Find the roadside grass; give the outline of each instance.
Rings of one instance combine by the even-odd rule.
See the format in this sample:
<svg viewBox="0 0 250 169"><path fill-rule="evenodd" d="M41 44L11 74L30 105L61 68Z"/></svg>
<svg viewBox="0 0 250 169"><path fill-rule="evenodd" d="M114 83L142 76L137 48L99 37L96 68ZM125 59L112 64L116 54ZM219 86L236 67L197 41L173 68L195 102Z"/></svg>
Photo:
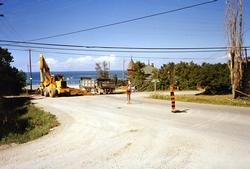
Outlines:
<svg viewBox="0 0 250 169"><path fill-rule="evenodd" d="M232 95L176 95L176 101L190 102L201 103L210 104L229 105L235 106L250 107L250 98L245 97L237 99L232 99ZM159 94L156 93L149 96L150 98L157 99L166 100L170 100L170 96Z"/></svg>
<svg viewBox="0 0 250 169"><path fill-rule="evenodd" d="M9 98L0 98L0 145L4 144L15 143L24 143L42 136L47 134L50 130L52 128L59 125L58 121L56 119L55 115L50 114L35 106L31 103L29 97L13 97Z"/></svg>

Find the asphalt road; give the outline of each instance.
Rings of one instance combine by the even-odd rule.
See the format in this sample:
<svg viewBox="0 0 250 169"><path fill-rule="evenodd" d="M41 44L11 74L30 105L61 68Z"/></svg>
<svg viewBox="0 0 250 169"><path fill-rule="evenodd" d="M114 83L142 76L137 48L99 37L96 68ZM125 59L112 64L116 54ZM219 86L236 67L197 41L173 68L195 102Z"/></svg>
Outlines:
<svg viewBox="0 0 250 169"><path fill-rule="evenodd" d="M61 124L49 134L39 139L20 145L14 145L7 147L0 147L0 168L18 168L22 169L33 168L54 168L59 169L64 168L99 169L104 168L131 169L172 168L187 169L248 169L250 166L250 108L243 108L228 106L222 106L177 102L177 109L182 110L182 113L170 113L170 102L143 98L143 94L132 95L132 104L126 104L126 95L120 95L85 96L75 97L45 98L35 98L34 103L57 116Z"/></svg>

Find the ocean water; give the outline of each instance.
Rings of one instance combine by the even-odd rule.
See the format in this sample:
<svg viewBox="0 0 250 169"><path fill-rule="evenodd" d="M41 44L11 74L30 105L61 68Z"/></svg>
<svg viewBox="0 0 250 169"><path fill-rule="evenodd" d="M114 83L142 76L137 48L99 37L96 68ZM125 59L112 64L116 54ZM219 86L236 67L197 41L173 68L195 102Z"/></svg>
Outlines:
<svg viewBox="0 0 250 169"><path fill-rule="evenodd" d="M51 72L51 74L54 74L59 73L64 75L64 77L68 84L79 84L79 81L81 77L90 77L94 79L96 79L96 71L68 71L66 72ZM40 73L38 72L32 72L32 84L34 85L38 85L40 81ZM110 76L111 78L116 74L118 78L119 79L123 79L123 71L110 71ZM26 78L28 84L29 82L29 73L26 73Z"/></svg>

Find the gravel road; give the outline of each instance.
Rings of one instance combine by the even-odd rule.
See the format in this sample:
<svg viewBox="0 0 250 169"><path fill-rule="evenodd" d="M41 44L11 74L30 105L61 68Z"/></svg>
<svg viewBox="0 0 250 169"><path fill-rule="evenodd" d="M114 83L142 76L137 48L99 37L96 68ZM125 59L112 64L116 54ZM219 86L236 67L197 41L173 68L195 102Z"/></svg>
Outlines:
<svg viewBox="0 0 250 169"><path fill-rule="evenodd" d="M249 169L250 165L250 108L243 108L228 106L222 106L177 102L177 109L184 111L180 113L171 113L169 101L155 100L144 98L139 93L132 96L132 104L126 104L126 95L118 95L85 96L75 97L41 98L37 97L33 102L54 114L58 117L61 125L53 130L51 133L39 139L20 145L14 145L7 147L0 147L0 168L20 169L35 168L48 169L46 168L57 169L65 168L88 169L100 169L104 168L115 169L169 169Z"/></svg>

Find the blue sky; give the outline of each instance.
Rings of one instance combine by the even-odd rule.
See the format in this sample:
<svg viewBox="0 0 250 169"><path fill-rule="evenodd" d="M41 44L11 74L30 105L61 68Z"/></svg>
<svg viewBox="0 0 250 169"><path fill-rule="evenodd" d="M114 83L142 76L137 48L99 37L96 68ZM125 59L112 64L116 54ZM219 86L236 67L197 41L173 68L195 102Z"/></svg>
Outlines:
<svg viewBox="0 0 250 169"><path fill-rule="evenodd" d="M205 0L104 0L86 0L82 1L78 0L31 0L27 1L19 0L0 0L4 5L0 7L0 12L6 16L0 19L0 39L15 40L28 40L41 37L63 33L124 20L169 10L197 3L205 2ZM162 47L195 47L218 46L225 46L224 26L225 0L219 0L218 2L169 14L154 17L143 20L101 29L76 34L62 37L38 41L38 42L89 45L112 46ZM193 61L198 63L207 62L214 63L227 61L225 52L213 53L193 53L163 54L152 54L84 52L86 55L81 56L43 53L52 71L89 70L94 70L95 63L104 60L110 61L112 70L121 70L124 57L127 65L131 55L136 60L148 62L148 59L139 59L135 57L150 57L150 62L155 63L159 67L162 63L185 61ZM14 61L13 65L27 72L28 58L28 51L22 51L10 50L14 57ZM250 10L250 0L244 0L244 30L250 29ZM32 60L33 70L38 71L39 52L32 52ZM245 33L244 45L250 45L250 30ZM155 59L155 57L164 57L169 59ZM185 57L190 59L180 59Z"/></svg>

